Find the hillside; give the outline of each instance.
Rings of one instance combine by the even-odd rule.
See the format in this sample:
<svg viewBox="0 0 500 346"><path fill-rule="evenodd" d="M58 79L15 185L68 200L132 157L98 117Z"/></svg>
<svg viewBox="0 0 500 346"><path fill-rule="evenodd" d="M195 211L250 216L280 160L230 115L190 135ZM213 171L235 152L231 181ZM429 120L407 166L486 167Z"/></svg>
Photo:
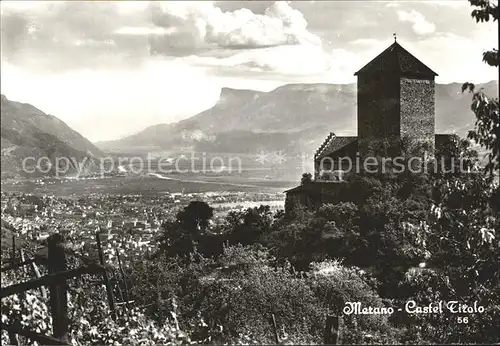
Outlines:
<svg viewBox="0 0 500 346"><path fill-rule="evenodd" d="M261 149L273 150L282 149L290 152L313 151L330 131L340 135L355 135L357 126L356 111L356 85L312 84L289 84L268 92L223 88L218 102L210 109L175 124L161 124L149 127L138 133L120 140L96 143L102 150L118 152L125 151L163 150L172 151L192 149L216 153L238 152L254 153ZM470 111L471 95L461 93L461 83L436 84L436 133L456 133L464 137L468 130L473 128L475 119L474 114ZM477 86L491 95L498 95L498 83L494 81Z"/></svg>
<svg viewBox="0 0 500 346"><path fill-rule="evenodd" d="M259 141L269 149L274 147L283 149L285 144L288 149L292 143L296 147L315 145L316 137L320 138L330 130L324 125L329 123L336 127L338 133L352 132L356 127L355 110L356 98L355 85L299 84L282 86L270 92L261 92L249 90L222 89L219 101L210 109L175 124L161 124L150 127L141 132L120 140L96 143L103 150L119 151L123 150L154 147L169 150L176 150L197 147L202 147L213 152L254 152Z"/></svg>
<svg viewBox="0 0 500 346"><path fill-rule="evenodd" d="M53 164L56 158L66 157L81 162L86 157L92 158L102 156L103 152L80 134L72 129L61 120L45 113L31 105L8 100L6 96L1 95L1 155L2 177L27 175L22 169L22 160L29 157L37 160L42 157L48 157ZM75 169L74 165L70 169Z"/></svg>

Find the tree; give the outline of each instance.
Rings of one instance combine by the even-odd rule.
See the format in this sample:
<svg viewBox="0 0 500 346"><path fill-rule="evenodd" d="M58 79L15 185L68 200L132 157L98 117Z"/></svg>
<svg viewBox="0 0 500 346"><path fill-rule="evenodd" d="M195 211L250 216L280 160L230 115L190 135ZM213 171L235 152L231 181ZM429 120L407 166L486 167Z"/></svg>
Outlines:
<svg viewBox="0 0 500 346"><path fill-rule="evenodd" d="M188 230L196 232L197 231L204 231L208 228L209 224L209 220L213 217L213 209L207 203L200 201L191 201L189 205L182 210L178 212L177 216L177 220L187 227Z"/></svg>
<svg viewBox="0 0 500 346"><path fill-rule="evenodd" d="M304 173L302 176L301 181L301 185L304 185L312 182L312 174L310 173Z"/></svg>
<svg viewBox="0 0 500 346"><path fill-rule="evenodd" d="M464 171L475 170L478 164L478 156L477 151L471 149L471 143L469 140L461 138L457 135L451 135L448 141L438 148L435 155L438 169L436 173L450 172L453 175L460 175Z"/></svg>
<svg viewBox="0 0 500 346"><path fill-rule="evenodd" d="M476 92L474 83L467 82L462 85L462 92L468 91L473 94L471 109L476 115L475 129L469 132L468 138L474 140L489 151L488 156L488 162L486 169L492 176L495 169L500 169L499 161L500 149L500 125L499 102L498 98L489 97L480 90ZM494 21L498 21L499 7L491 1L487 0L469 0L470 4L476 8L471 12L471 16L478 22L489 22L490 18ZM493 49L483 53L483 61L489 65L498 68L500 60L498 53L498 49Z"/></svg>
<svg viewBox="0 0 500 346"><path fill-rule="evenodd" d="M469 3L476 8L471 12L471 16L478 22L489 22L490 18L494 21L497 21L499 14L498 5L489 0L469 0ZM483 53L483 61L491 66L499 67L499 62L498 49L494 49L487 51Z"/></svg>
<svg viewBox="0 0 500 346"><path fill-rule="evenodd" d="M169 220L162 225L163 233L160 239L162 250L167 252L168 256L186 255L192 252L198 243L209 229L210 221L213 216L213 209L207 203L200 201L193 201L186 207L177 213L175 220Z"/></svg>
<svg viewBox="0 0 500 346"><path fill-rule="evenodd" d="M226 231L226 238L231 245L241 244L244 245L251 245L259 242L262 235L269 232L273 221L273 216L269 206L261 205L259 207L251 208L241 212L235 211L230 211L227 216L225 225Z"/></svg>
<svg viewBox="0 0 500 346"><path fill-rule="evenodd" d="M465 328L457 327L456 320L442 315L419 316L410 324L424 326L419 330L431 343L455 343L459 344L482 343L494 343L500 341L500 331L495 321L500 321L500 266L498 260L500 256L500 244L496 238L496 232L500 227L500 220L495 209L498 204L495 193L496 189L492 186L489 178L484 175L475 174L467 176L453 177L436 181L433 205L426 219L418 224L413 221L406 222L404 227L416 237L414 245L422 255L421 259L426 265L426 270L418 269L407 272L407 278L400 289L406 296L406 300L411 299L421 305L440 300L445 301L457 300L461 303L471 305L476 301L487 309L482 313L474 314Z"/></svg>

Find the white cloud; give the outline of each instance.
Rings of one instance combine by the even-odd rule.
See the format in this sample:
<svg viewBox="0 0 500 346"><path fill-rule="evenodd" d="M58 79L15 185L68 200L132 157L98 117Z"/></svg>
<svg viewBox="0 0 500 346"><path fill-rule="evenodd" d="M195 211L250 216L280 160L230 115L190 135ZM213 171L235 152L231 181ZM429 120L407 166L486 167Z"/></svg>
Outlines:
<svg viewBox="0 0 500 346"><path fill-rule="evenodd" d="M198 56L194 55L183 58L185 62L191 65L210 69L212 75L220 77L228 77L245 78L270 81L286 81L307 80L307 78L316 77L329 71L332 63L331 59L331 55L324 51L321 46L309 45L296 45L292 46L282 46L249 50L244 50L233 52L229 55L217 57L209 56Z"/></svg>
<svg viewBox="0 0 500 346"><path fill-rule="evenodd" d="M105 64L106 52L124 57L135 57L136 62L144 61L144 53L172 57L182 57L197 54L216 54L220 50L235 50L274 47L286 45L321 45L321 39L308 30L308 24L303 14L288 2L280 1L273 3L261 14L257 14L245 8L225 12L213 1L183 1L129 2L117 1L94 4L87 2L55 2L48 4L33 3L18 5L11 3L6 6L2 3L2 25L3 52L9 59L34 69L76 69L89 66L91 60L108 68L110 64ZM27 24L37 26L36 33L26 29ZM99 56L99 62L95 58L89 59L84 54L94 57ZM75 42L79 42L78 49L74 49ZM98 42L104 41L102 50ZM137 51L141 51L141 56L137 57ZM108 41L113 41L115 45L110 45Z"/></svg>
<svg viewBox="0 0 500 346"><path fill-rule="evenodd" d="M498 46L498 31L492 23L491 27L484 25L469 32L467 37L451 33L438 33L417 41L408 40L403 38L397 40L400 44L412 54L440 75L436 79L436 83L446 83L471 81L475 83L482 83L497 79L497 70L482 62L482 52ZM343 66L348 70L357 70L367 63L391 44L393 40L360 39L350 42L350 47L348 51L336 50L339 62L339 66Z"/></svg>
<svg viewBox="0 0 500 346"><path fill-rule="evenodd" d="M13 0L15 1L3 1L1 2L1 6L2 8L18 10L21 11L26 10L30 10L36 8L42 8L48 6L46 5L50 5L65 2L63 1L41 1L37 0L33 1L25 0L27 1L19 1Z"/></svg>
<svg viewBox="0 0 500 346"><path fill-rule="evenodd" d="M409 12L402 10L398 10L398 14L399 20L405 22L409 22L413 24L412 28L414 32L418 35L427 35L432 33L436 30L436 26L432 23L426 20L426 19L420 12L413 10Z"/></svg>
<svg viewBox="0 0 500 346"><path fill-rule="evenodd" d="M148 36L151 35L167 35L173 33L175 33L175 28L168 29L159 27L133 27L125 26L115 31L114 33L120 35Z"/></svg>
<svg viewBox="0 0 500 346"><path fill-rule="evenodd" d="M189 1L185 2L163 2L153 5L153 23L159 27L174 28L178 29L173 33L165 36L163 40L155 41L153 48L162 53L167 54L180 43L184 48L188 39L193 46L213 45L221 47L246 47L251 48L284 45L313 44L321 44L321 39L307 30L307 22L301 12L292 8L288 2L278 1L265 10L263 15L255 14L248 9L243 8L238 10L225 12L211 2L204 2ZM169 49L161 49L165 45Z"/></svg>
<svg viewBox="0 0 500 346"><path fill-rule="evenodd" d="M349 83L355 81L354 73L392 43L392 31L398 31L398 42L439 74L437 82L469 81L478 82L496 79L495 70L482 63L482 51L497 46L498 34L496 27L488 31L489 26L483 23L475 29L466 0L452 1L425 1L426 5L434 3L434 9L420 6L424 1L402 1L360 6L356 3L332 2L321 16L310 17L310 26L302 14L313 13L328 2L318 2L311 8L292 3L280 2L263 6L254 13L248 9L222 10L219 2L145 2L52 2L52 11L45 7L47 2L36 2L30 7L21 2L10 4L16 16L9 15L9 5L2 1L2 56L11 64L2 63L2 92L12 99L30 103L60 118L92 140L114 139L137 132L150 125L180 120L211 107L218 98L221 86L263 90L269 90L285 83ZM401 23L383 22L372 15L387 6L387 14L397 15ZM351 26L345 26L342 20L332 21L332 16L341 15L339 10L348 10ZM25 20L33 20L39 27L25 33ZM438 22L440 31L462 32L462 36L436 33L436 26ZM316 33L330 42L327 53ZM410 26L420 36L418 40L410 33L402 27ZM159 50L159 56L150 56L150 44ZM367 20L379 25L367 31ZM4 32L10 32L10 40L4 40ZM461 22L471 20L470 26L463 26ZM458 6L458 1L463 8L456 11L452 7ZM245 3L240 6L256 7Z"/></svg>
<svg viewBox="0 0 500 346"><path fill-rule="evenodd" d="M139 11L143 11L147 9L149 7L150 3L149 1L130 1L126 0L128 1L117 1L116 4L118 6L120 14L125 14L136 13Z"/></svg>
<svg viewBox="0 0 500 346"><path fill-rule="evenodd" d="M396 7L400 7L400 3L396 1L390 1L392 2L388 2L386 5L386 7L391 7L395 8Z"/></svg>
<svg viewBox="0 0 500 346"><path fill-rule="evenodd" d="M328 70L330 62L328 56L321 47L310 45L311 46L302 45L300 46L284 46L258 50L252 50L239 53L230 58L231 61L238 61L240 65L245 65L255 69L255 71L270 71L286 75L305 75L321 73Z"/></svg>

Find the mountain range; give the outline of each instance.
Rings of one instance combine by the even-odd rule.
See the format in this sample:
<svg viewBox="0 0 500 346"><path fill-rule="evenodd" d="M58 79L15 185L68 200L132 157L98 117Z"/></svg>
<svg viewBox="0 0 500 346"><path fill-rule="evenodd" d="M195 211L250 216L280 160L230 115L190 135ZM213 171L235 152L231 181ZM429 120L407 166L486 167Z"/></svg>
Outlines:
<svg viewBox="0 0 500 346"><path fill-rule="evenodd" d="M291 153L307 152L314 151L329 133L333 132L337 135L356 135L357 122L356 111L357 107L356 84L339 85L331 84L288 84L268 92L223 88L218 102L210 109L177 123L153 125L135 134L119 140L95 143L102 151L122 152L169 151L174 152L190 150L214 153L245 153L254 154L262 150L284 150ZM460 82L450 84L436 84L436 133L456 133L462 136L466 136L467 131L474 128L475 117L470 108L472 95L462 92ZM498 96L498 82L492 82L476 85L477 89L482 88L489 95Z"/></svg>
<svg viewBox="0 0 500 346"><path fill-rule="evenodd" d="M102 156L103 152L88 140L56 117L45 113L32 105L8 100L6 96L1 95L1 158L2 178L21 176L26 175L23 171L23 160L27 158L25 167L32 166L39 158L46 157L54 164L56 158L67 157L70 163L81 162L86 157L92 158ZM50 172L49 167L43 167L42 170ZM73 164L71 170L78 169Z"/></svg>
<svg viewBox="0 0 500 346"><path fill-rule="evenodd" d="M154 125L120 140L92 143L55 116L49 115L29 104L14 102L1 95L1 155L2 177L22 175L22 160L27 157L48 157L53 162L55 157L67 157L81 161L85 158L97 159L108 153L142 154L157 151L174 155L191 151L220 155L229 154L247 154L254 155L262 151L283 151L288 154L313 153L330 132L340 135L356 135L356 85L314 84L288 84L268 92L222 88L219 100L212 108L177 123ZM436 84L436 133L456 133L464 137L467 131L474 128L475 117L470 108L472 95L461 92L461 83ZM476 89L482 88L487 95L498 96L498 82L492 81L488 83L476 85Z"/></svg>

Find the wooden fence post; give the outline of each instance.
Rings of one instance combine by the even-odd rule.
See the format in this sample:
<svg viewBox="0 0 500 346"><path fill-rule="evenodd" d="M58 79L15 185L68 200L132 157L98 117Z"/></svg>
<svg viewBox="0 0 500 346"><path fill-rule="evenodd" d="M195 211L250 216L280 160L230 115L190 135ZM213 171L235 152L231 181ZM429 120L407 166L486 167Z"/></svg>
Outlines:
<svg viewBox="0 0 500 346"><path fill-rule="evenodd" d="M117 277L116 273L113 272L113 276L112 281L114 283L116 287L116 293L117 293L121 303L125 302L125 301L120 285L120 281Z"/></svg>
<svg viewBox="0 0 500 346"><path fill-rule="evenodd" d="M122 266L119 252L117 248L115 248L115 252L117 259L119 267L119 268L123 282L124 288L124 292L126 304L128 307L129 297L128 288L126 280L126 277Z"/></svg>
<svg viewBox="0 0 500 346"><path fill-rule="evenodd" d="M160 269L160 265L161 264L157 263L157 269L156 288L156 293L157 297L156 297L158 309L160 309L163 304L163 301L161 293L160 276L162 273Z"/></svg>
<svg viewBox="0 0 500 346"><path fill-rule="evenodd" d="M108 275L105 269L104 268L103 273L104 283L106 287L108 301L111 312L111 315L114 321L116 318L116 312L113 294L110 283ZM97 246L100 264L104 267L105 267L104 257L100 239L100 235L98 231L97 230L95 234Z"/></svg>
<svg viewBox="0 0 500 346"><path fill-rule="evenodd" d="M324 335L324 345L334 345L341 344L341 317L333 315L328 315L326 319L326 323Z"/></svg>
<svg viewBox="0 0 500 346"><path fill-rule="evenodd" d="M8 331L8 334L10 345L18 346L20 344L19 341L18 335L11 331Z"/></svg>
<svg viewBox="0 0 500 346"><path fill-rule="evenodd" d="M31 264L36 277L37 279L41 278L41 275L36 263L34 262L31 263ZM41 294L44 299L48 298L47 297L47 293L46 288L45 286L41 286L40 289Z"/></svg>
<svg viewBox="0 0 500 346"><path fill-rule="evenodd" d="M15 263L16 257L16 238L14 234L12 237L12 263Z"/></svg>
<svg viewBox="0 0 500 346"><path fill-rule="evenodd" d="M24 263L25 261L24 251L21 247L20 252L20 259L21 263ZM27 270L26 266L23 265L22 269L25 275L26 273L27 275Z"/></svg>
<svg viewBox="0 0 500 346"><path fill-rule="evenodd" d="M274 314L271 314L273 330L276 345L278 345L280 343L278 331L277 325L276 321L275 316Z"/></svg>
<svg viewBox="0 0 500 346"><path fill-rule="evenodd" d="M54 338L67 342L68 340L68 323L69 325L68 314L67 287L66 278L59 279L55 278L50 285L50 304L53 323L53 332ZM51 274L64 271L66 270L66 262L65 253L63 245L64 237L59 234L53 234L48 239L48 269Z"/></svg>

